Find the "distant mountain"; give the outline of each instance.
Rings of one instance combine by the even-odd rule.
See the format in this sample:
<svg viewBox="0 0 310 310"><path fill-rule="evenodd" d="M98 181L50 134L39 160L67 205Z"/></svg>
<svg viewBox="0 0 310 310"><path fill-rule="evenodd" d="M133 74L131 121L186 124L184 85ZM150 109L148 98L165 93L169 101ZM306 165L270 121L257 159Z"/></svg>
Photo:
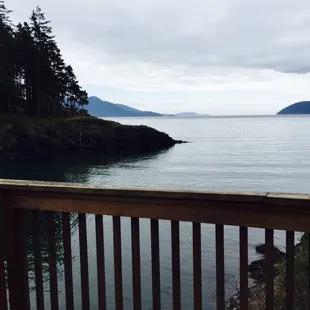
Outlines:
<svg viewBox="0 0 310 310"><path fill-rule="evenodd" d="M182 117L190 117L199 116L200 114L193 112L184 112L180 113L176 113L175 116Z"/></svg>
<svg viewBox="0 0 310 310"><path fill-rule="evenodd" d="M298 102L291 105L283 109L277 113L278 115L289 114L310 114L310 101L301 101L303 102Z"/></svg>
<svg viewBox="0 0 310 310"><path fill-rule="evenodd" d="M93 96L88 98L89 103L86 107L86 109L90 115L100 117L133 117L158 116L162 116L161 114L153 112L147 111L143 111L121 104L116 104L106 101L104 101L97 97Z"/></svg>
<svg viewBox="0 0 310 310"><path fill-rule="evenodd" d="M180 112L182 113L170 114L163 114L163 116L176 117L188 117L203 116L211 116L208 114L201 114L193 112Z"/></svg>

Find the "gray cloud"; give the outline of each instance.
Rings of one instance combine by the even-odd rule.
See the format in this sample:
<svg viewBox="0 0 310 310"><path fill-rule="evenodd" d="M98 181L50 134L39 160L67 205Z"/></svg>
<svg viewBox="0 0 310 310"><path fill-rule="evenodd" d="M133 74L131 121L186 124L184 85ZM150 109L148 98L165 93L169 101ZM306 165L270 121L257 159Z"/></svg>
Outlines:
<svg viewBox="0 0 310 310"><path fill-rule="evenodd" d="M236 0L208 1L170 0L168 4L165 0L149 1L140 0L130 1L124 0L86 1L68 0L64 1L56 0L43 0L40 4L52 21L56 31L65 40L78 42L82 45L93 47L112 59L124 62L129 61L147 62L162 65L200 66L204 67L217 66L227 66L245 68L257 68L270 69L282 72L306 73L310 71L310 4L309 0L300 0L296 1L286 0L264 0L258 1ZM29 0L25 1L9 0L6 4L16 10L15 16L25 18L37 1Z"/></svg>
<svg viewBox="0 0 310 310"><path fill-rule="evenodd" d="M213 114L255 114L275 113L286 105L310 98L310 0L304 0L181 0L103 0L40 0L39 3L52 23L53 29L67 63L72 64L79 80L89 93L114 102L119 102L148 110L155 110L168 113L189 110ZM13 18L16 22L26 20L39 0L5 0L8 7L14 10Z"/></svg>

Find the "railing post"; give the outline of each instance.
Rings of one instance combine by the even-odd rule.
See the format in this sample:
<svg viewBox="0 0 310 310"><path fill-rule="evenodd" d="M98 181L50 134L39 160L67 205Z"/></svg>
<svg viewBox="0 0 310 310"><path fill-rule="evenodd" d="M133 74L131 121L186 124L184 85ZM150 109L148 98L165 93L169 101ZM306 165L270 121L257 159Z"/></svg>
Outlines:
<svg viewBox="0 0 310 310"><path fill-rule="evenodd" d="M265 229L266 252L265 257L265 280L266 288L265 286L266 302L266 310L273 310L274 308L274 251L273 247L274 237L274 230L272 229Z"/></svg>
<svg viewBox="0 0 310 310"><path fill-rule="evenodd" d="M23 215L25 211L15 209L12 203L4 195L2 198L2 205L4 226L3 226L5 238L5 250L7 261L8 288L9 294L9 304L11 310L19 309L24 310L30 309L29 296L28 274L28 270L26 262L26 232L24 228L25 219Z"/></svg>
<svg viewBox="0 0 310 310"><path fill-rule="evenodd" d="M6 277L5 272L6 274L5 261L5 242L4 225L3 206L1 198L1 192L0 195L0 309L8 310L7 309L7 298L6 281Z"/></svg>
<svg viewBox="0 0 310 310"><path fill-rule="evenodd" d="M19 209L15 209L15 217L14 221L16 222L15 239L16 245L16 257L15 259L19 265L18 270L20 295L20 299L22 303L22 306L18 308L21 309L30 310L29 286L28 273L27 246L26 245L27 240L26 221L27 211Z"/></svg>
<svg viewBox="0 0 310 310"><path fill-rule="evenodd" d="M17 262L16 261L16 252L14 238L14 232L13 228L17 225L14 222L14 211L12 207L9 203L5 196L2 199L3 218L4 224L4 235L6 236L5 245L5 250L7 262L8 287L10 309L17 309L18 305L19 296L18 295L19 290L18 287L18 271L15 267Z"/></svg>

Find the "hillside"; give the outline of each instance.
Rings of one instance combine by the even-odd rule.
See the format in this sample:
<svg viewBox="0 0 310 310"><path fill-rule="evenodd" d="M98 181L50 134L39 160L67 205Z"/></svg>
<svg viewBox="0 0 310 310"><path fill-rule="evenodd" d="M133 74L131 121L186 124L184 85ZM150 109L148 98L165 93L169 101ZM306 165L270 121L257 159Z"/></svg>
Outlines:
<svg viewBox="0 0 310 310"><path fill-rule="evenodd" d="M124 105L120 104L116 104L106 101L104 101L97 97L92 96L88 98L89 104L85 108L90 115L98 117L127 117L158 116L162 116L161 114L148 111L143 111Z"/></svg>
<svg viewBox="0 0 310 310"><path fill-rule="evenodd" d="M292 114L310 114L310 101L301 101L303 102L298 102L291 105L283 109L277 113L277 115Z"/></svg>

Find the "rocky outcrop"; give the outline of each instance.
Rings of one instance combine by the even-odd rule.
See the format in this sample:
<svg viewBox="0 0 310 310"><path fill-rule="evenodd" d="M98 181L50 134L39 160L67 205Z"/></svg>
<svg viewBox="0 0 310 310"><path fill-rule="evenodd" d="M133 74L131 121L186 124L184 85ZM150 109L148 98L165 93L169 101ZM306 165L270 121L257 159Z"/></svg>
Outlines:
<svg viewBox="0 0 310 310"><path fill-rule="evenodd" d="M257 253L264 255L266 254L266 244L260 244L256 246L255 249ZM273 254L275 258L275 259L280 258L282 258L285 254L285 253L280 251L277 247L273 246Z"/></svg>
<svg viewBox="0 0 310 310"><path fill-rule="evenodd" d="M260 282L264 281L264 273L265 259L259 259L250 263L248 267L249 275L249 277L256 281ZM285 257L285 253L280 251L277 247L273 246L273 252L274 262L276 263L281 261L286 258ZM260 254L265 255L266 253L266 244L260 244L255 247L256 252Z"/></svg>
<svg viewBox="0 0 310 310"><path fill-rule="evenodd" d="M254 285L248 289L248 295L249 299L254 299L261 298L261 288L264 283L265 279L265 258L262 258L251 262L248 266L249 278L254 279ZM240 296L239 292L229 298L228 299L226 305L226 309L231 310L241 310L240 305ZM273 246L273 251L274 263L276 267L276 264L285 260L285 253L279 250L277 247ZM266 244L260 244L255 247L256 252L264 256L266 253ZM274 277L278 276L277 275L277 268L274 268Z"/></svg>
<svg viewBox="0 0 310 310"><path fill-rule="evenodd" d="M136 153L153 152L169 148L183 141L177 141L168 136L167 134L146 126L129 126L110 121L107 121L91 117L83 117L67 119L48 120L44 119L28 119L17 117L2 117L2 121L0 125L0 158L29 158L37 156L52 156L64 154L73 154L79 152L99 152L103 154L129 152Z"/></svg>
<svg viewBox="0 0 310 310"><path fill-rule="evenodd" d="M295 291L294 295L295 309L306 309L308 304L308 298L307 294L308 282L307 272L308 268L308 233L304 233L301 238L300 242L294 246L294 267ZM249 308L254 310L265 309L265 294L264 263L264 259L253 261L249 266L249 277L254 279L254 283L248 290ZM275 309L285 309L286 301L286 295L285 293L287 281L285 269L286 269L286 254L280 251L278 248L274 247L275 262L274 263L274 293ZM237 293L229 298L227 301L227 305L226 309L231 310L242 310L240 306L240 292L237 287ZM265 245L259 245L255 249L264 255L266 247ZM255 275L253 278L253 271Z"/></svg>

